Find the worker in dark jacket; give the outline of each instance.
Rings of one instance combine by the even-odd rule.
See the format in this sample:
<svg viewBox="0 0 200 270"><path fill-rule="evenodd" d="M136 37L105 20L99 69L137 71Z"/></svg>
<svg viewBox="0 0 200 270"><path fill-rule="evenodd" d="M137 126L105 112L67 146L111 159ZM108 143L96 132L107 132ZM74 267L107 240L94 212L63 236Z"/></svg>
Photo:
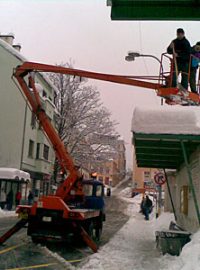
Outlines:
<svg viewBox="0 0 200 270"><path fill-rule="evenodd" d="M144 202L143 207L144 211L143 209L144 212L145 218L147 220L149 220L149 214L151 213L153 205L151 200L150 200L149 196L146 196L146 198Z"/></svg>
<svg viewBox="0 0 200 270"><path fill-rule="evenodd" d="M173 40L170 44L167 49L167 53L172 54L173 54L174 58L174 70L172 82L172 87L177 87L177 78L180 72L182 72L182 76L181 83L182 87L186 90L188 89L188 81L189 65L191 49L189 41L185 38L185 34L183 29L178 27L177 32L177 38Z"/></svg>

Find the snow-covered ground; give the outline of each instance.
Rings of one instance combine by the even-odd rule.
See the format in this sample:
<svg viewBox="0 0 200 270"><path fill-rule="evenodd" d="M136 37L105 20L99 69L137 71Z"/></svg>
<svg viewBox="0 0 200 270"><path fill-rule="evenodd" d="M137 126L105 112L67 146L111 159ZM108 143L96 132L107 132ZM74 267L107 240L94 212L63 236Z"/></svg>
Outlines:
<svg viewBox="0 0 200 270"><path fill-rule="evenodd" d="M13 216L17 216L17 215L15 211L11 211L3 210L0 208L0 218L9 217Z"/></svg>
<svg viewBox="0 0 200 270"><path fill-rule="evenodd" d="M119 194L120 198L127 202L127 213L131 217L128 221L114 237L95 254L86 259L78 269L83 270L146 270L144 269L153 270L157 269L168 270L200 270L200 232L198 232L193 236L193 240L184 247L180 257L175 257L168 255L162 256L156 248L155 239L155 231L157 230L168 229L170 221L174 219L172 213L163 213L157 220L155 217L155 213L152 213L149 221L145 221L143 216L139 213L141 198L141 194L133 198L130 198L130 188L127 188Z"/></svg>

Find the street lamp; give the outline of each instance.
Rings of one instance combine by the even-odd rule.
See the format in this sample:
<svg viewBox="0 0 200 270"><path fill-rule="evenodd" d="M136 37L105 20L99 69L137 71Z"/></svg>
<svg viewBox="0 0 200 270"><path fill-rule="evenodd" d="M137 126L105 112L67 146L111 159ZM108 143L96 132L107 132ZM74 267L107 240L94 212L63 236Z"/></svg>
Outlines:
<svg viewBox="0 0 200 270"><path fill-rule="evenodd" d="M141 54L138 52L129 51L127 56L125 56L125 60L129 62L133 61L136 59L134 58L141 57L149 57L154 59L159 62L160 66L160 70L162 75L164 74L163 67L162 63L160 59L153 55L145 54ZM163 105L163 98L161 98L161 105Z"/></svg>
<svg viewBox="0 0 200 270"><path fill-rule="evenodd" d="M145 54L141 54L138 52L129 51L127 56L125 56L125 60L131 62L129 61L133 61L136 59L134 58L141 57L149 57L154 59L158 61L160 65L162 74L163 74L163 70L162 61L161 63L160 59L153 55Z"/></svg>

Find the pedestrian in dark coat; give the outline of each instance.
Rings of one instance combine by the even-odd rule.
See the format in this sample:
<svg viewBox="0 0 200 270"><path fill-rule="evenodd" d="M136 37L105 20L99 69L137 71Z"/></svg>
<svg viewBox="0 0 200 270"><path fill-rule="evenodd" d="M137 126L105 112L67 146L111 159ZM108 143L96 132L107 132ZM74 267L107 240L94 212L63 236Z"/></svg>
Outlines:
<svg viewBox="0 0 200 270"><path fill-rule="evenodd" d="M13 192L11 189L7 195L6 202L7 208L8 210L12 210L13 200Z"/></svg>
<svg viewBox="0 0 200 270"><path fill-rule="evenodd" d="M15 200L16 204L16 206L19 205L21 200L22 196L20 191L19 190L16 194Z"/></svg>
<svg viewBox="0 0 200 270"><path fill-rule="evenodd" d="M173 40L170 44L167 49L167 53L169 54L173 54L177 64L177 72L178 74L176 74L176 67L174 64L174 69L172 81L172 87L177 87L177 77L181 71L182 72L182 76L181 83L182 87L186 90L188 89L188 83L189 63L190 59L191 47L189 42L185 37L185 33L183 29L178 27L177 32L177 38Z"/></svg>
<svg viewBox="0 0 200 270"><path fill-rule="evenodd" d="M30 189L28 197L28 205L32 205L33 203L33 201L34 197L32 192Z"/></svg>
<svg viewBox="0 0 200 270"><path fill-rule="evenodd" d="M152 202L148 196L146 196L146 197L143 208L144 208L144 213L146 221L147 220L149 220L149 213L151 213L153 204L152 203Z"/></svg>

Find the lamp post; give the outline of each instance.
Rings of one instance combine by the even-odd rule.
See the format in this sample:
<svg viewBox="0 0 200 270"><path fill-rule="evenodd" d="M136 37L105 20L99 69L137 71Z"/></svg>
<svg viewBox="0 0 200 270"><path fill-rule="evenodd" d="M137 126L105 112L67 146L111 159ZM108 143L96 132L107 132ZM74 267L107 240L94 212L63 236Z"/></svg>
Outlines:
<svg viewBox="0 0 200 270"><path fill-rule="evenodd" d="M162 62L161 63L160 59L153 55L147 54L140 54L139 52L135 52L129 51L127 56L125 56L125 60L129 62L133 61L136 59L134 58L143 57L149 57L154 59L158 61L160 65L161 69L162 74L163 73L163 69Z"/></svg>
<svg viewBox="0 0 200 270"><path fill-rule="evenodd" d="M161 74L164 74L163 66L161 60L155 56L154 55L146 54L140 54L139 52L135 52L129 51L127 56L125 56L125 60L129 62L134 61L135 61L135 58L140 57L149 57L154 59L159 62L160 66ZM163 98L161 98L161 105L163 105Z"/></svg>

